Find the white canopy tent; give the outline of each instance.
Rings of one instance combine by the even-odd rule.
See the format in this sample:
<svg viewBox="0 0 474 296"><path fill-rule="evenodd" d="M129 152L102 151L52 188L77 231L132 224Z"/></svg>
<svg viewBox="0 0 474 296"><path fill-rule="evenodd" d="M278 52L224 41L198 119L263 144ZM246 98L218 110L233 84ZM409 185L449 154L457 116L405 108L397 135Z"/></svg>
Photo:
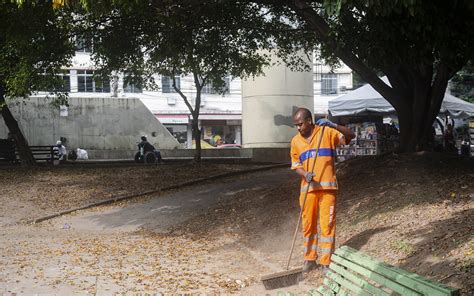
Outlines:
<svg viewBox="0 0 474 296"><path fill-rule="evenodd" d="M359 116L368 115L392 115L396 114L395 109L374 89L368 84L365 85L333 100L329 101L329 112L333 117L357 115ZM447 93L446 92L440 111L441 114L445 114L457 118L464 118L474 116L474 104L469 103ZM381 78L386 84L390 85L386 77Z"/></svg>

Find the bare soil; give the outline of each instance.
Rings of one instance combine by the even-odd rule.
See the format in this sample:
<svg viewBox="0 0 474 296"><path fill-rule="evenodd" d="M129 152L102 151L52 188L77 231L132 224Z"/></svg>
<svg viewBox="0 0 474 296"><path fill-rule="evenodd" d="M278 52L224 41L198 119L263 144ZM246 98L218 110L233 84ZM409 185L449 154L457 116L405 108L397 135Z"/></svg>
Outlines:
<svg viewBox="0 0 474 296"><path fill-rule="evenodd" d="M390 155L356 158L338 165L339 190L337 204L337 246L346 245L359 249L378 259L450 286L462 289L462 294L472 295L474 287L473 267L474 263L474 161L437 154ZM208 235L209 239L231 233L248 248L266 257L267 261L278 262L282 268L286 265L287 253L290 247L291 236L299 211L297 201L298 183L294 180L287 180L272 192L262 192L258 195L244 195L206 215L189 221L184 226L187 233L193 233L200 237ZM314 272L304 281L308 285L316 287L322 283L318 272ZM302 254L301 242L295 254Z"/></svg>
<svg viewBox="0 0 474 296"><path fill-rule="evenodd" d="M68 289L80 293L107 295L113 292L141 292L227 294L254 295L275 294L263 290L258 276L284 269L299 209L297 199L299 189L297 177L285 179L273 190L258 189L238 191L232 200L218 205L208 212L175 226L168 234L157 234L147 229L132 233L108 233L93 235L77 232L58 231L57 226L63 220L48 222L34 227L23 225L26 220L112 196L149 190L219 172L248 168L248 165L216 165L205 164L196 167L187 165L154 167L77 168L72 167L34 170L13 169L0 171L0 222L5 226L0 234L0 292L28 293L27 285L54 290L58 295ZM352 159L338 165L339 191L337 205L337 245L348 245L386 262L460 289L463 295L470 295L474 287L473 267L474 263L474 163L472 159L464 159L435 154L370 156ZM318 270L310 273L299 287L289 287L286 291L302 294L310 288L318 286L322 280ZM55 258L59 273L50 274L40 265L45 263L39 258ZM302 241L299 237L291 266L302 264ZM109 283L107 287L98 285L99 280ZM245 177L258 179L258 172ZM231 182L226 179L211 182Z"/></svg>
<svg viewBox="0 0 474 296"><path fill-rule="evenodd" d="M116 197L154 190L213 175L246 169L259 167L263 165L239 164L217 164L205 163L199 164L175 163L177 164L154 165L150 166L142 165L119 164L115 165L68 165L41 167L33 169L15 167L0 167L0 224L8 224L28 221L59 212Z"/></svg>

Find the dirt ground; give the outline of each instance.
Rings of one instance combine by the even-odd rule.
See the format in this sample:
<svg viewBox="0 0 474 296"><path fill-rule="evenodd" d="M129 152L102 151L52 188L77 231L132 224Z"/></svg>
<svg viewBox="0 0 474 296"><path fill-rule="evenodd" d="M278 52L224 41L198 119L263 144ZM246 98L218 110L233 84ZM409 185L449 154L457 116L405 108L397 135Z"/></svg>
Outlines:
<svg viewBox="0 0 474 296"><path fill-rule="evenodd" d="M258 167L263 165L241 164L227 164L223 165L206 163L190 166L184 163L150 166L142 166L122 164L112 165L70 165L42 167L35 169L24 169L17 167L0 167L0 223L7 224L32 220L55 213L120 196L158 189L196 179L223 173Z"/></svg>
<svg viewBox="0 0 474 296"><path fill-rule="evenodd" d="M221 172L247 168L247 165L216 165L204 164L199 166L179 165L151 167L120 167L86 168L71 167L31 170L16 169L0 170L0 221L2 228L0 235L0 292L21 294L31 291L23 287L34 286L38 294L53 290L58 294L89 294L108 295L117 292L143 292L264 295L259 279L260 275L280 270L285 266L298 213L297 195L298 183L297 177L285 179L273 190L255 188L236 192L233 199L219 204L211 210L174 227L169 233L160 234L144 229L130 233L112 231L95 235L67 229L67 218L56 219L33 226L25 225L26 221L69 208L118 195L149 190ZM347 245L361 250L381 260L462 290L462 294L470 295L474 286L473 270L474 258L474 188L474 161L449 157L438 154L418 155L391 155L356 158L338 165L338 179L340 188L337 204L337 245ZM286 289L299 295L321 283L319 271L311 272L299 287ZM302 244L299 237L292 266L301 265ZM253 173L239 178L258 178L259 173ZM232 182L231 178L211 182ZM112 206L93 209L100 212ZM128 201L112 207L127 206ZM144 202L142 198L130 202Z"/></svg>

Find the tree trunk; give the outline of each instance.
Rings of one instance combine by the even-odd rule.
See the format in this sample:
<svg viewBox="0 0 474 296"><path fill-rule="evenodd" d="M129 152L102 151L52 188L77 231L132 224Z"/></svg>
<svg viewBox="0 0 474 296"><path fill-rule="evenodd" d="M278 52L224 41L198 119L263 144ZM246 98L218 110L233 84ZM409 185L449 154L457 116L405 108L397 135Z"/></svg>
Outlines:
<svg viewBox="0 0 474 296"><path fill-rule="evenodd" d="M198 76L197 71L193 71L193 74L196 87L196 94L194 110L187 98L183 93L176 85L175 72L172 73L173 81L173 87L178 94L182 97L192 116L192 131L193 137L195 141L195 147L194 162L199 163L201 160L201 131L199 130L198 117L199 119L200 110L201 94L202 88L205 82L205 79L202 79L202 85Z"/></svg>
<svg viewBox="0 0 474 296"><path fill-rule="evenodd" d="M416 121L416 111L410 110L406 110L404 111L398 111L398 116L400 127L400 144L397 150L399 152L413 152L425 150L427 149L428 145L429 134L426 133L427 130L431 131L431 127L434 121Z"/></svg>
<svg viewBox="0 0 474 296"><path fill-rule="evenodd" d="M199 163L201 160L201 132L199 128L198 122L198 118L199 114L197 114L193 113L192 131L194 139L195 139L195 147L194 162Z"/></svg>
<svg viewBox="0 0 474 296"><path fill-rule="evenodd" d="M447 81L434 81L432 86L427 87L416 83L412 98L398 108L397 111L400 127L400 145L398 149L399 152L414 152L428 149L428 144L432 131L432 125L438 114L440 109L446 87L442 85L447 85Z"/></svg>
<svg viewBox="0 0 474 296"><path fill-rule="evenodd" d="M4 88L0 85L0 106L1 114L8 129L11 134L14 138L15 144L18 150L22 166L36 166L36 162L30 149L28 143L26 139L23 135L17 121L15 119L8 107L6 103L4 93L5 95Z"/></svg>

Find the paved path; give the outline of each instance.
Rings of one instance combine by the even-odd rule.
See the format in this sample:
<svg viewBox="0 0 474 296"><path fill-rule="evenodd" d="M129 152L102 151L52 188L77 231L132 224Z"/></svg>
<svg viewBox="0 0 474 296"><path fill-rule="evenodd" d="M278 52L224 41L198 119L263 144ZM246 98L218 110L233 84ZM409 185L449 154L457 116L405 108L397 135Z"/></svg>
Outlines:
<svg viewBox="0 0 474 296"><path fill-rule="evenodd" d="M233 181L228 179L223 182L204 185L197 185L181 191L167 194L142 203L137 203L121 208L114 208L99 212L95 211L85 210L74 216L66 216L56 219L56 223L65 223L73 229L97 232L118 231L132 231L142 227L158 232L166 232L169 228L195 216L206 212L216 204L231 199L235 194L245 191L253 191L272 188L281 182L282 178L294 178L294 173L287 169L277 169L250 174L250 178L246 177L242 178L236 177Z"/></svg>

